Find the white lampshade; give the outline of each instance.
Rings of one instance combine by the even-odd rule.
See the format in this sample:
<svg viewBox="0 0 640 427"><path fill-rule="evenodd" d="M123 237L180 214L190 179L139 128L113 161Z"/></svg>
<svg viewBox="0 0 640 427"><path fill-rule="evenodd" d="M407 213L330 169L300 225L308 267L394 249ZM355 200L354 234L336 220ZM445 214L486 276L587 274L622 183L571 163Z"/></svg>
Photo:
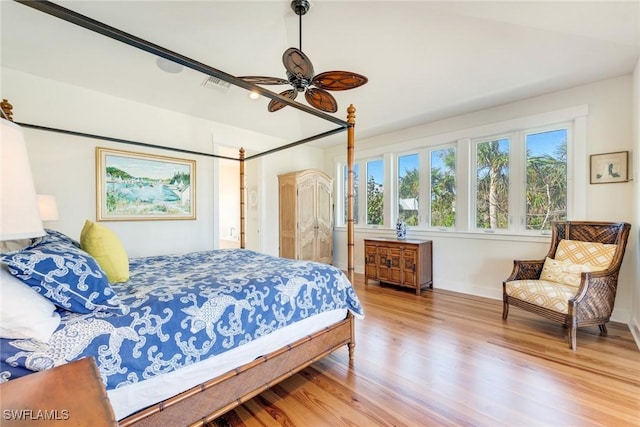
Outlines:
<svg viewBox="0 0 640 427"><path fill-rule="evenodd" d="M51 195L44 195L38 194L37 197L38 205L40 216L42 221L58 221L59 217L56 200L55 196Z"/></svg>
<svg viewBox="0 0 640 427"><path fill-rule="evenodd" d="M0 119L0 165L1 181L0 240L15 240L41 236L45 234L39 212L35 189L22 129L8 120Z"/></svg>

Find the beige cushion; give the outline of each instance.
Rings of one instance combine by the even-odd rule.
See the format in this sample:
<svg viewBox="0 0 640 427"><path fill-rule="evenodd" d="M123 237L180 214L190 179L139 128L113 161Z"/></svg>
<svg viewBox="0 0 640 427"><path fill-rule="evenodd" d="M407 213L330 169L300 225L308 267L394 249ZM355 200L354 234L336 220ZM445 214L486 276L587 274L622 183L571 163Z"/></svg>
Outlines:
<svg viewBox="0 0 640 427"><path fill-rule="evenodd" d="M589 265L593 267L603 267L604 270L609 266L613 258L617 246L613 244L606 244L562 239L559 243L555 255L555 259L561 261L568 261L572 263L579 264Z"/></svg>
<svg viewBox="0 0 640 427"><path fill-rule="evenodd" d="M573 286L555 282L543 280L518 280L505 283L505 288L507 295L512 296L518 299L564 314L568 314L568 300L576 295L578 288Z"/></svg>
<svg viewBox="0 0 640 427"><path fill-rule="evenodd" d="M555 282L575 287L579 286L581 282L581 273L584 272L600 271L605 269L605 267L596 267L585 264L577 264L567 261L561 261L547 257L544 264L540 277L541 280Z"/></svg>

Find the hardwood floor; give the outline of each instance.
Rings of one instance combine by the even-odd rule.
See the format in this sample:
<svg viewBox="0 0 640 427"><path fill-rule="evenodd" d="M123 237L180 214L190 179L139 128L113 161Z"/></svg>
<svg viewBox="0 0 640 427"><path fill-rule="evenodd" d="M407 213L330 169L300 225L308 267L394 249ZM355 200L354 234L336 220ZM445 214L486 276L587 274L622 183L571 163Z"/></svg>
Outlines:
<svg viewBox="0 0 640 427"><path fill-rule="evenodd" d="M564 337L566 332L560 325L513 307L506 322L501 321L502 302L437 289L426 291L418 298L413 291L371 283L368 291L364 290L363 275L357 275L355 285L367 316L356 324L357 341L355 363L349 367L346 347L332 354L214 421L210 426L518 426L640 426L640 353L626 325L608 323L608 337L600 336L597 327L579 328L577 338L577 351L571 351Z"/></svg>

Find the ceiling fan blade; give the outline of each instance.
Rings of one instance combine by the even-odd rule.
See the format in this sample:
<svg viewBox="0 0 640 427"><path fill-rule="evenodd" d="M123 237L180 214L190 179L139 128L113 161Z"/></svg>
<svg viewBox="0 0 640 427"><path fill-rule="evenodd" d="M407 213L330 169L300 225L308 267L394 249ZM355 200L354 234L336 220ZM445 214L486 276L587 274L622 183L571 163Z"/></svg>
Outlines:
<svg viewBox="0 0 640 427"><path fill-rule="evenodd" d="M261 85L278 85L289 84L289 82L285 79L273 77L257 76L244 76L242 77L237 77L249 83Z"/></svg>
<svg viewBox="0 0 640 427"><path fill-rule="evenodd" d="M305 97L308 103L312 106L318 109L326 112L335 113L338 108L337 103L335 99L332 95L325 91L321 89L315 88L308 88L305 93Z"/></svg>
<svg viewBox="0 0 640 427"><path fill-rule="evenodd" d="M285 104L276 99L272 99L268 105L268 111L273 112L277 111L287 106L287 104ZM284 91L279 94L292 100L296 99L298 92L294 89L290 89Z"/></svg>
<svg viewBox="0 0 640 427"><path fill-rule="evenodd" d="M352 89L368 83L368 78L359 74L347 71L327 71L319 74L312 79L312 84L319 88L326 90L338 91Z"/></svg>
<svg viewBox="0 0 640 427"><path fill-rule="evenodd" d="M284 66L287 71L295 76L301 76L306 80L310 81L314 75L313 65L307 56L300 50L296 48L289 48L284 53L282 58Z"/></svg>

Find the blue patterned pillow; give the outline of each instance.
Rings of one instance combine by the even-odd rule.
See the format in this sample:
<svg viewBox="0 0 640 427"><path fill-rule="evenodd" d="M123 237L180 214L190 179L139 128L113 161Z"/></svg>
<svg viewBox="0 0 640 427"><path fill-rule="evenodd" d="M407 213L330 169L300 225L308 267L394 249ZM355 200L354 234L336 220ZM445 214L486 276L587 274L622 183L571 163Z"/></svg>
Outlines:
<svg viewBox="0 0 640 427"><path fill-rule="evenodd" d="M64 243L69 243L77 248L81 248L80 243L74 239L58 231L51 229L45 228L46 235L40 237L32 238L29 244L25 247L20 249L21 250L29 249L35 246L46 243L54 242L56 241Z"/></svg>
<svg viewBox="0 0 640 427"><path fill-rule="evenodd" d="M80 243L76 240L58 231L51 229L45 228L45 231L48 235L42 238L47 240L45 241L58 241L70 243L77 248L81 248Z"/></svg>
<svg viewBox="0 0 640 427"><path fill-rule="evenodd" d="M71 243L55 236L46 235L38 242L22 250L0 255L0 260L8 265L9 271L15 276L60 307L76 313L89 313L95 311L109 311L123 314L124 308L109 283L107 277L94 258Z"/></svg>

